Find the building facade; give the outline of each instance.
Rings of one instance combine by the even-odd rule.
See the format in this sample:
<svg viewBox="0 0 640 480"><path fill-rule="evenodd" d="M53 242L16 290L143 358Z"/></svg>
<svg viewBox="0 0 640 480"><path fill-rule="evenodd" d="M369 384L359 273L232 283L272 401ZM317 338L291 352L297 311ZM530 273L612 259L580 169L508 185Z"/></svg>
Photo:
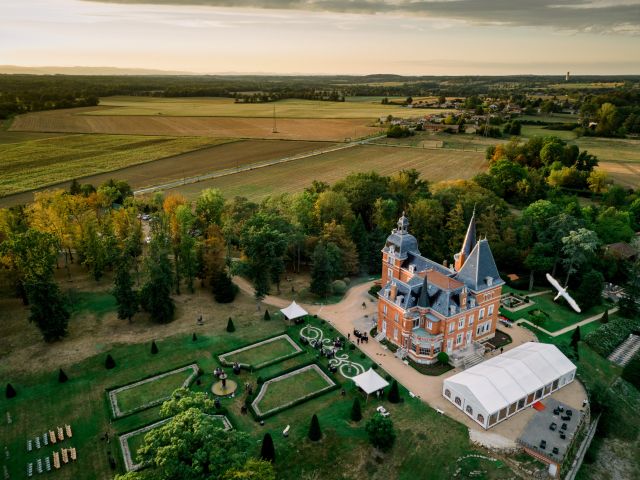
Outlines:
<svg viewBox="0 0 640 480"><path fill-rule="evenodd" d="M378 332L416 362L425 364L436 363L438 353L442 351L453 354L493 338L495 333L503 281L500 277L487 239L476 240L476 223L474 211L461 250L454 257L453 267L433 261L420 255L416 238L408 232L409 221L404 215L398 220L398 225L389 236L382 251L382 274L378 305Z"/></svg>

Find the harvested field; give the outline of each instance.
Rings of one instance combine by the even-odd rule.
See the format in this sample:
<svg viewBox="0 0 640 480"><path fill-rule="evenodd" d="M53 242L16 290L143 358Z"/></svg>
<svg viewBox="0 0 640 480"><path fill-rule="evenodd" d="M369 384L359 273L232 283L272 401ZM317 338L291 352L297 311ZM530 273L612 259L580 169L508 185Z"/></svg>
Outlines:
<svg viewBox="0 0 640 480"><path fill-rule="evenodd" d="M622 162L600 162L599 167L607 172L614 182L624 187L636 188L640 188L640 163Z"/></svg>
<svg viewBox="0 0 640 480"><path fill-rule="evenodd" d="M419 115L416 111L399 105L382 105L379 100L365 102L348 100L344 102L336 102L298 99L289 99L266 103L235 103L234 98L218 97L186 98L171 98L117 96L100 98L100 108L87 111L86 115L153 116L221 117L272 118L275 106L277 118L345 119L376 119L382 116L407 117Z"/></svg>
<svg viewBox="0 0 640 480"><path fill-rule="evenodd" d="M187 177L257 162L267 161L317 149L330 145L320 142L305 142L256 140L238 141L157 160L143 165L136 165L110 172L93 175L83 178L81 183L90 183L98 185L112 178L123 180L127 181L134 189L163 183ZM32 191L0 198L0 207L6 207L31 201L33 197ZM69 184L63 183L48 187L66 188Z"/></svg>
<svg viewBox="0 0 640 480"><path fill-rule="evenodd" d="M17 117L10 128L11 131L81 133L187 136L197 136L221 138L274 139L324 141L343 141L347 138L367 136L379 132L380 128L368 126L371 120L354 118L330 119L277 118L277 133L273 133L273 119L236 117L157 116L87 115L100 109L99 107L62 110L31 113Z"/></svg>
<svg viewBox="0 0 640 480"><path fill-rule="evenodd" d="M221 189L227 198L232 198L237 195L245 196L252 200L258 200L272 194L302 191L314 179L332 183L343 178L350 173L374 170L385 176L404 169L414 168L421 172L424 178L433 182L452 179L469 179L478 173L486 170L488 164L482 152L465 152L443 149L435 150L361 145L335 152L262 168L192 184L179 186L173 189L190 198L198 196L201 190L212 187Z"/></svg>
<svg viewBox="0 0 640 480"><path fill-rule="evenodd" d="M3 173L0 183L0 197L61 182L89 175L106 172L179 154L231 141L219 139L187 137L157 137L126 135L65 135L4 145L0 157L2 161Z"/></svg>

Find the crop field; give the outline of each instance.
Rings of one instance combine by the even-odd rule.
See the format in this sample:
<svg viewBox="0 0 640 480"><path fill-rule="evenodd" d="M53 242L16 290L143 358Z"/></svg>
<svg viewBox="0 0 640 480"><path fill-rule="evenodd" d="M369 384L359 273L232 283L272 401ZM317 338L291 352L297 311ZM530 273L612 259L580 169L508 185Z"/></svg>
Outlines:
<svg viewBox="0 0 640 480"><path fill-rule="evenodd" d="M139 164L202 148L227 142L230 140L205 138L183 137L178 138L108 135L71 135L5 144L0 155L2 162L3 174L0 180L0 197L61 182L88 175L111 171L132 165Z"/></svg>
<svg viewBox="0 0 640 480"><path fill-rule="evenodd" d="M252 118L231 116L213 117L150 115L88 115L84 113L95 111L95 107L30 113L17 117L10 128L11 131L30 132L92 133L111 134L157 135L180 136L197 136L221 138L270 139L328 141L343 141L348 138L369 136L382 130L378 127L370 126L372 119L352 118L327 118L321 119L299 118L277 118L277 132L273 133L273 118ZM110 109L121 112L125 110Z"/></svg>
<svg viewBox="0 0 640 480"><path fill-rule="evenodd" d="M156 160L150 163L139 164L120 169L116 172L101 173L83 178L81 182L98 185L112 178L116 178L127 181L134 189L180 179L186 177L248 164L276 159L314 150L329 145L319 142L308 142L253 140L228 143ZM28 182L35 187L53 183L51 176L55 170L50 166L43 165L39 171L43 182L38 186L33 179L22 178L26 169L15 168L11 176L14 182ZM33 195L30 191L0 198L0 208L32 201ZM63 179L67 180L80 176L77 169L68 171ZM77 165L88 161L87 157L69 162ZM220 143L213 139L199 139L212 145ZM2 176L0 186L4 186L9 180ZM87 137L92 139L95 135L82 135L69 138ZM86 169L95 168L95 164L87 164ZM14 183L9 185L15 191L19 191ZM123 151L119 154L131 154L132 152ZM95 163L95 158L90 160ZM68 186L57 184L61 187Z"/></svg>
<svg viewBox="0 0 640 480"><path fill-rule="evenodd" d="M178 186L175 190L190 198L197 197L203 188L220 188L228 199L240 195L255 201L268 196L287 192L291 193L303 190L313 179L332 183L354 172L365 172L373 170L384 176L405 169L414 168L421 172L424 178L433 182L455 179L470 179L476 174L486 170L488 164L484 158L484 152L466 151L458 151L446 149L426 149L361 145L343 150L244 172L188 185Z"/></svg>

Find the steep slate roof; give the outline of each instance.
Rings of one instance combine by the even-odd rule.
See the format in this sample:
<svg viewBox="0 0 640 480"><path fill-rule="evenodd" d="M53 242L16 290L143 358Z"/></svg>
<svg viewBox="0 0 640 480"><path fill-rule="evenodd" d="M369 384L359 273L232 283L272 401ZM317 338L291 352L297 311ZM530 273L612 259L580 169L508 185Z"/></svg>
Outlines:
<svg viewBox="0 0 640 480"><path fill-rule="evenodd" d="M473 249L476 242L476 228L475 211L475 207L467 230L461 251L464 255L465 259L468 258Z"/></svg>
<svg viewBox="0 0 640 480"><path fill-rule="evenodd" d="M417 303L418 307L426 308L430 306L430 301L428 293L428 279L426 275L425 275L419 298Z"/></svg>
<svg viewBox="0 0 640 480"><path fill-rule="evenodd" d="M487 240L484 239L477 242L473 250L470 255L466 260L463 266L454 278L464 283L471 289L475 291L480 291L490 287L486 282L486 277L491 277L493 281L492 287L504 283L500 276L494 259Z"/></svg>

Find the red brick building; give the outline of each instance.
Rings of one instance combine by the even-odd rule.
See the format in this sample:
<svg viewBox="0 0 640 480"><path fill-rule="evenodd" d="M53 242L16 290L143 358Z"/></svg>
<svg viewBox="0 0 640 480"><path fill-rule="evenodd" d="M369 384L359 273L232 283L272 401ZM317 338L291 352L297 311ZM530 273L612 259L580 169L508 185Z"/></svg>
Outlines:
<svg viewBox="0 0 640 480"><path fill-rule="evenodd" d="M408 232L408 219L403 215L398 222L398 228L393 230L382 250L382 288L378 295L378 332L400 348L400 355L407 355L418 363L435 363L439 352L443 351L460 358L469 355L482 355L484 350L481 343L494 337L503 282L497 268L487 240L483 239L476 241L476 224L474 211L461 250L454 257L454 264L452 268L433 261L420 255L416 238Z"/></svg>

